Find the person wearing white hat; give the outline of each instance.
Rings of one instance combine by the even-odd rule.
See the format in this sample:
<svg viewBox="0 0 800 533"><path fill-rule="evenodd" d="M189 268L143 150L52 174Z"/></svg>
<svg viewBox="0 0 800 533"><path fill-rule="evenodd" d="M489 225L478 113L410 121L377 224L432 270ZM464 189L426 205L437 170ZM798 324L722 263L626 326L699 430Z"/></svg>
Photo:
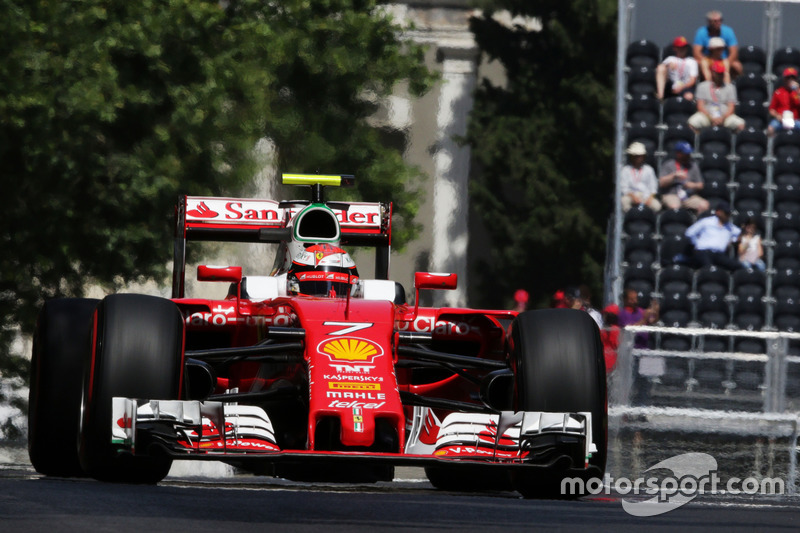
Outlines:
<svg viewBox="0 0 800 533"><path fill-rule="evenodd" d="M644 205L656 212L661 211L661 203L656 196L658 191L658 181L654 169L650 165L645 163L647 152L645 145L640 142L631 142L626 151L630 162L623 167L620 173L621 204L623 211L628 211L633 205Z"/></svg>

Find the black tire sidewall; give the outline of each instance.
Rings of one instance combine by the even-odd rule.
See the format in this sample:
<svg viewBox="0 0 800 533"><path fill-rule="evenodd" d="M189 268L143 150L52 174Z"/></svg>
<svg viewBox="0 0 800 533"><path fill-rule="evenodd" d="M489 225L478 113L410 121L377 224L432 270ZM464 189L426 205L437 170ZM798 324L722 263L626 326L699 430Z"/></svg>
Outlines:
<svg viewBox="0 0 800 533"><path fill-rule="evenodd" d="M92 318L99 300L79 298L65 298L46 301L39 314L33 338L28 411L28 447L30 460L36 471L45 475L75 477L83 475L78 456L77 440L80 423L80 412L84 364L91 347L91 330Z"/></svg>
<svg viewBox="0 0 800 533"><path fill-rule="evenodd" d="M598 449L589 462L604 472L607 452L607 421L606 378L602 344L597 325L588 313L580 310L564 309L544 309L521 313L512 323L510 335L510 355L516 378L516 409L521 411L570 412L592 412L592 435Z"/></svg>
<svg viewBox="0 0 800 533"><path fill-rule="evenodd" d="M112 397L120 397L167 400L180 398L184 334L182 317L176 305L169 300L152 296L129 294L107 296L99 305L96 317L96 340L88 362L84 381L83 418L80 437L79 454L82 467L92 476L100 480L142 483L155 483L168 474L171 461L165 457L119 455L111 442ZM137 455L147 451L137 449Z"/></svg>

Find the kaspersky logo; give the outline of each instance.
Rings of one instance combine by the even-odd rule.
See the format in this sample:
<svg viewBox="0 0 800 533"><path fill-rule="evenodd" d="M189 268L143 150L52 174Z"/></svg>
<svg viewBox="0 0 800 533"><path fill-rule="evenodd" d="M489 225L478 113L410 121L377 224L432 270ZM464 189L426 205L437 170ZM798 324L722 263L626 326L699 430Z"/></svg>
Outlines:
<svg viewBox="0 0 800 533"><path fill-rule="evenodd" d="M371 363L376 356L381 356L384 352L382 347L371 341L364 339L352 337L338 337L333 339L325 340L318 345L318 351L328 356L333 362L343 361L367 363Z"/></svg>

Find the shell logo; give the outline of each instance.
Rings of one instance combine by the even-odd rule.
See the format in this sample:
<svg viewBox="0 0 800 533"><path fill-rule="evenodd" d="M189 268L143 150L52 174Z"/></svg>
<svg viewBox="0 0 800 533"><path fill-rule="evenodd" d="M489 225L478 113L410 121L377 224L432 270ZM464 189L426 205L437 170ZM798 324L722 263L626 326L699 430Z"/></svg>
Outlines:
<svg viewBox="0 0 800 533"><path fill-rule="evenodd" d="M318 351L327 355L333 361L372 362L375 357L383 355L384 351L379 345L369 340L352 337L340 337L321 342L318 346Z"/></svg>

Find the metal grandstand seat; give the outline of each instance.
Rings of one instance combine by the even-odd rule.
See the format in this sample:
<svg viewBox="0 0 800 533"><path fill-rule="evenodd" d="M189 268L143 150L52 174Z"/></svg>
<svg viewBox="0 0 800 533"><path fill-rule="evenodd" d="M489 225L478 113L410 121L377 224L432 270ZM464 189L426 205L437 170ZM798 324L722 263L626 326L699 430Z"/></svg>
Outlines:
<svg viewBox="0 0 800 533"><path fill-rule="evenodd" d="M651 234L655 232L656 228L656 214L648 207L640 204L632 207L625 213L623 221L623 230L627 235L644 234Z"/></svg>
<svg viewBox="0 0 800 533"><path fill-rule="evenodd" d="M693 319L692 302L689 298L687 293L676 291L666 291L663 294L660 304L660 321L667 327L686 327Z"/></svg>
<svg viewBox="0 0 800 533"><path fill-rule="evenodd" d="M773 226L774 236L775 240L784 240L788 238L798 238L800 235L794 235L794 230L800 226L800 176L784 175L780 181L776 185L773 197L775 211L777 212L777 217L774 222ZM792 234L778 237L778 228L783 229L792 230Z"/></svg>
<svg viewBox="0 0 800 533"><path fill-rule="evenodd" d="M773 268L778 269L791 269L796 270L800 269L800 242L790 240L779 242L775 245L773 254Z"/></svg>
<svg viewBox="0 0 800 533"><path fill-rule="evenodd" d="M752 155L744 155L735 163L735 171L734 182L745 183L757 183L760 185L764 183L766 179L766 165L762 158Z"/></svg>
<svg viewBox="0 0 800 533"><path fill-rule="evenodd" d="M734 305L733 322L740 330L753 331L759 331L765 325L765 305L761 298L762 294L759 288L753 285L744 285L739 290L736 303Z"/></svg>
<svg viewBox="0 0 800 533"><path fill-rule="evenodd" d="M772 237L776 242L789 241L800 241L800 204L796 204L798 208L794 209L778 210L776 218L772 222Z"/></svg>
<svg viewBox="0 0 800 533"><path fill-rule="evenodd" d="M660 61L660 51L658 45L650 41L644 40L639 40L629 44L626 51L626 65L632 68L644 66L651 68L655 68Z"/></svg>
<svg viewBox="0 0 800 533"><path fill-rule="evenodd" d="M730 293L731 276L728 271L714 265L710 265L698 269L695 275L695 289L701 300L716 300L710 296L715 296L717 300L724 302L726 296Z"/></svg>
<svg viewBox="0 0 800 533"><path fill-rule="evenodd" d="M657 243L651 233L639 233L630 236L625 239L624 258L625 262L629 264L642 263L648 265L653 265L657 259Z"/></svg>
<svg viewBox="0 0 800 533"><path fill-rule="evenodd" d="M777 50L773 53L772 70L773 74L779 79L780 79L785 68L792 67L800 69L800 49L789 47L785 47Z"/></svg>
<svg viewBox="0 0 800 533"><path fill-rule="evenodd" d="M774 325L781 331L795 332L796 333L800 332L800 299L787 296L776 297Z"/></svg>
<svg viewBox="0 0 800 533"><path fill-rule="evenodd" d="M691 146L695 146L695 132L685 124L673 124L668 126L668 127L664 134L663 148L666 153L672 154L674 150L674 144L678 141L682 140L688 142Z"/></svg>
<svg viewBox="0 0 800 533"><path fill-rule="evenodd" d="M748 268L746 269L740 269L732 273L731 279L733 295L740 299L747 294L755 295L760 300L766 293L766 274L757 269Z"/></svg>
<svg viewBox="0 0 800 533"><path fill-rule="evenodd" d="M656 96L649 94L643 93L633 96L627 105L626 117L628 122L632 124L639 124L656 125L660 120L660 106Z"/></svg>
<svg viewBox="0 0 800 533"><path fill-rule="evenodd" d="M780 130L776 135L773 142L773 154L778 158L791 158L796 159L800 158L800 132L793 130Z"/></svg>
<svg viewBox="0 0 800 533"><path fill-rule="evenodd" d="M658 291L663 293L672 292L681 292L687 294L691 293L693 289L694 275L694 271L686 265L674 264L663 268L659 271L658 278Z"/></svg>
<svg viewBox="0 0 800 533"><path fill-rule="evenodd" d="M663 236L678 234L683 235L686 229L695 222L695 217L692 211L684 208L666 209L659 214L657 219L658 227L658 233Z"/></svg>
<svg viewBox="0 0 800 533"><path fill-rule="evenodd" d="M641 142L645 146L647 153L646 162L652 166L655 164L655 152L658 150L660 134L660 130L654 125L643 123L636 123L627 128L626 141L628 145L633 142Z"/></svg>
<svg viewBox="0 0 800 533"><path fill-rule="evenodd" d="M649 307L652 294L655 288L655 274L650 264L639 263L630 264L625 268L624 277L624 287L627 289L632 289L636 291L638 296L640 306L644 308Z"/></svg>
<svg viewBox="0 0 800 533"><path fill-rule="evenodd" d="M703 175L704 187L702 191L702 196L710 201L712 209L721 201L730 202L730 192L728 186L729 178L727 169L713 168L703 168L701 164Z"/></svg>
<svg viewBox="0 0 800 533"><path fill-rule="evenodd" d="M734 351L738 352L758 354L762 354L766 353L766 342L762 339L743 337L745 338L740 338L734 339ZM739 385L741 380L745 380L746 379L751 380L754 378L746 378L742 377L737 379L736 384ZM739 329L750 331L756 331L746 327L744 328ZM750 388L754 388L752 384Z"/></svg>
<svg viewBox="0 0 800 533"><path fill-rule="evenodd" d="M765 378L765 366L763 362L747 361L734 361L734 372L733 377L738 389L753 391L758 391L764 386ZM746 351L748 350L737 350L735 351Z"/></svg>
<svg viewBox="0 0 800 533"><path fill-rule="evenodd" d="M669 126L678 124L687 126L689 117L696 112L696 102L693 100L687 100L681 97L672 97L665 100L663 104L663 122Z"/></svg>
<svg viewBox="0 0 800 533"><path fill-rule="evenodd" d="M667 235L663 237L659 246L659 261L662 267L670 266L676 264L676 261L680 259L679 255L683 255L684 258L688 257L690 249L691 241L685 235L679 234Z"/></svg>
<svg viewBox="0 0 800 533"><path fill-rule="evenodd" d="M763 177L756 173L752 172L746 176L743 175L737 176L738 186L734 195L734 208L737 213L737 217L743 213L760 217L766 206L766 192L763 187L762 183Z"/></svg>
<svg viewBox="0 0 800 533"><path fill-rule="evenodd" d="M700 163L700 167L702 171L713 168L728 171L730 170L730 163L724 155L712 152L703 157Z"/></svg>
<svg viewBox="0 0 800 533"><path fill-rule="evenodd" d="M768 122L768 113L763 101L749 99L751 100L741 100L735 109L738 116L745 120L746 127L751 127L760 130L764 130Z"/></svg>
<svg viewBox="0 0 800 533"><path fill-rule="evenodd" d="M642 94L655 95L656 89L656 85L655 68L643 66L632 67L628 74L627 91L634 98L638 95Z"/></svg>
<svg viewBox="0 0 800 533"><path fill-rule="evenodd" d="M748 128L737 134L736 138L735 149L736 154L741 157L750 156L761 158L767 153L767 148L768 140L765 132L754 128Z"/></svg>
<svg viewBox="0 0 800 533"><path fill-rule="evenodd" d="M800 271L796 269L777 269L773 276L773 296L779 297L779 294L800 301Z"/></svg>
<svg viewBox="0 0 800 533"><path fill-rule="evenodd" d="M739 100L752 100L764 102L768 99L768 95L767 84L762 75L752 72L748 72L743 74L736 79L735 84L737 91L737 96Z"/></svg>
<svg viewBox="0 0 800 533"><path fill-rule="evenodd" d="M716 126L709 128L702 129L699 135L699 151L703 154L704 158L713 153L718 154L724 158L731 153L732 139L732 134L730 129L723 127Z"/></svg>
<svg viewBox="0 0 800 533"><path fill-rule="evenodd" d="M766 54L764 50L754 45L748 45L739 48L739 58L742 63L744 73L754 73L762 76L766 70Z"/></svg>

